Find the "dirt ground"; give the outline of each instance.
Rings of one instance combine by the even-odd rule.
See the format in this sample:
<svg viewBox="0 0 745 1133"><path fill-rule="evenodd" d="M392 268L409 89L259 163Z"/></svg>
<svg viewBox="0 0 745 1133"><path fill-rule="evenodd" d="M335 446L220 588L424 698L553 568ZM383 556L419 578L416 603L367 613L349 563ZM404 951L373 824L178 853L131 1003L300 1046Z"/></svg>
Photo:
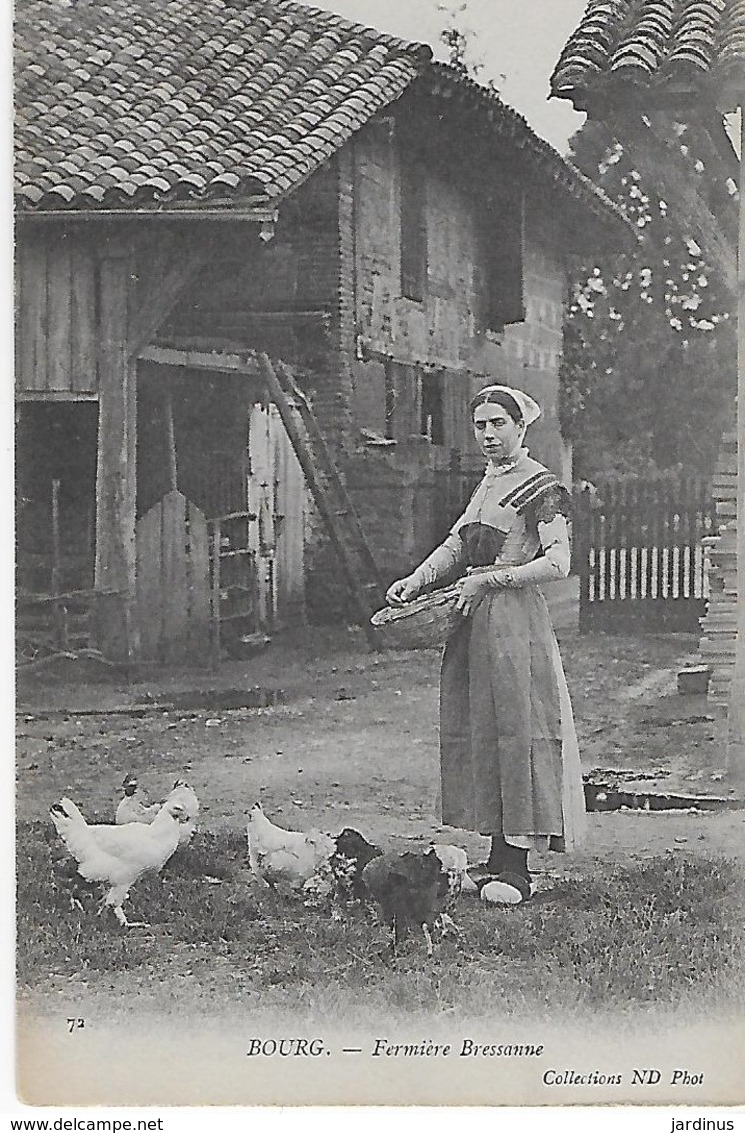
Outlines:
<svg viewBox="0 0 745 1133"><path fill-rule="evenodd" d="M428 842L433 836L462 845L476 861L484 854L485 838L437 825L437 650L371 652L358 630L311 629L280 637L248 659L224 664L218 673L179 672L125 681L84 661L19 677L17 697L17 813L19 820L45 818L49 805L66 792L90 815L111 821L125 773L134 772L153 799L162 797L177 776L188 778L201 799L203 830L244 829L247 811L258 797L277 823L299 829L356 826L373 840L395 846ZM728 780L706 699L677 693L677 669L695 656L696 640L681 635L638 637L581 636L568 629L559 635L576 717L584 770L620 769L637 774L639 783L653 790L737 800L744 789ZM606 812L589 815L589 842L580 854L532 863L535 869L562 873L589 870L600 861L620 863L666 852L745 857L745 802L742 809ZM256 689L268 707L228 707Z"/></svg>

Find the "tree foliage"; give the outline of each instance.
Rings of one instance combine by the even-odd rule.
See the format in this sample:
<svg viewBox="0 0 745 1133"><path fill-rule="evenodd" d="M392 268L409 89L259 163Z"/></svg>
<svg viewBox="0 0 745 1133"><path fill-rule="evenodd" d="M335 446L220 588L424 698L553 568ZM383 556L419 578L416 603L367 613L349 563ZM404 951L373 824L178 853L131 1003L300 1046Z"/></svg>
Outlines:
<svg viewBox="0 0 745 1133"><path fill-rule="evenodd" d="M477 39L476 32L468 25L469 11L468 0L456 4L441 2L437 2L437 10L443 17L445 22L439 38L447 50L449 63L464 75L480 82L488 89L499 94L498 84L491 78L485 82L480 78L485 66L483 57L474 53L474 44Z"/></svg>
<svg viewBox="0 0 745 1133"><path fill-rule="evenodd" d="M561 424L565 436L574 446L576 477L588 478L612 471L635 472L674 469L711 473L724 431L731 426L736 385L735 254L737 243L737 167L734 152L714 111L708 121L692 112L685 121L651 111L649 115L627 114L612 122L588 121L572 138L570 157L579 168L625 209L641 236L638 248L620 253L609 252L592 264L574 264L564 323L564 348L560 376ZM474 32L468 25L468 0L437 4L446 21L440 36L452 65L476 80L485 64L473 55Z"/></svg>
<svg viewBox="0 0 745 1133"><path fill-rule="evenodd" d="M654 118L626 119L614 127L590 120L572 139L572 160L628 211L642 237L637 250L609 254L594 264L577 267L566 311L564 352L561 373L562 428L574 445L576 475L592 478L605 472L677 468L708 473L713 469L723 430L731 413L736 381L734 298L721 249L736 246L736 192L724 134L712 134L700 124ZM697 225L697 214L710 220L708 229Z"/></svg>

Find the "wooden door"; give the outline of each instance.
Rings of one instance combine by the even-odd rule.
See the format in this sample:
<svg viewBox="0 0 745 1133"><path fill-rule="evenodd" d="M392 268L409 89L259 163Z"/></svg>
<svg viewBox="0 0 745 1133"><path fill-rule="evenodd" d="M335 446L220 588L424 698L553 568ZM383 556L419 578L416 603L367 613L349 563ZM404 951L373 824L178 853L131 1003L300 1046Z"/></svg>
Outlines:
<svg viewBox="0 0 745 1133"><path fill-rule="evenodd" d="M141 660L171 665L208 665L210 658L210 600L209 539L205 514L178 491L171 491L138 521L136 529L137 557L137 612Z"/></svg>
<svg viewBox="0 0 745 1133"><path fill-rule="evenodd" d="M273 456L271 408L257 402L251 409L249 421L249 440L248 445L250 472L248 479L248 509L253 521L249 530L249 545L254 555L256 575L259 625L263 629L270 629L274 627L277 611L277 579L276 566L277 528L276 515L277 483Z"/></svg>
<svg viewBox="0 0 745 1133"><path fill-rule="evenodd" d="M305 593L304 554L306 519L309 505L309 491L299 462L276 405L269 406L269 432L274 485L275 579L276 617L281 625L291 625L303 620L305 615Z"/></svg>

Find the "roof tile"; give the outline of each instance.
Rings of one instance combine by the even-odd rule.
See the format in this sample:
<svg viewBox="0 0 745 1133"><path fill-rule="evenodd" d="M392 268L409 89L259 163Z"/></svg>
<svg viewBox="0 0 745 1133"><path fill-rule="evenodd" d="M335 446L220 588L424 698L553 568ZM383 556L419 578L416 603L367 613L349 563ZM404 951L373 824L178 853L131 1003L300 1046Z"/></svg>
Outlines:
<svg viewBox="0 0 745 1133"><path fill-rule="evenodd" d="M400 97L429 66L430 51L292 0L104 0L66 5L57 0L16 0L16 155L18 204L20 208L99 207L254 193L259 185L270 201L292 191L381 109ZM553 178L601 211L598 194L530 131L526 123L487 92L474 86L506 122L514 145L531 143ZM664 8L674 0L648 0L650 36L657 50L665 31ZM734 23L725 47L745 40L745 19ZM691 51L707 26L698 19L687 34ZM599 7L611 13L625 0L610 0Z"/></svg>
<svg viewBox="0 0 745 1133"><path fill-rule="evenodd" d="M733 80L741 92L745 87L745 0L588 0L584 17L564 48L551 80L552 94L572 100L577 108L584 109L627 98L635 92L642 96L652 83L658 90L670 82L675 83L675 91L686 76L697 90L704 85L714 92Z"/></svg>

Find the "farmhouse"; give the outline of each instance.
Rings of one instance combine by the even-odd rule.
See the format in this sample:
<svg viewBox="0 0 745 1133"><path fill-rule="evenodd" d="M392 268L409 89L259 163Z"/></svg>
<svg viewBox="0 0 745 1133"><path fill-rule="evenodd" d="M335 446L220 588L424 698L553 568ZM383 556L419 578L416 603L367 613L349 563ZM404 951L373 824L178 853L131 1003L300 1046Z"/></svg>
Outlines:
<svg viewBox="0 0 745 1133"><path fill-rule="evenodd" d="M192 661L205 658L216 619L226 640L317 615L339 601L340 586L298 456L256 359L261 353L286 366L308 398L330 454L361 517L363 531L385 582L434 545L459 505L474 467L465 405L472 390L489 379L518 384L540 400L545 415L531 436L535 454L567 479L572 465L558 425L558 374L567 258L628 237L627 223L596 188L571 167L495 94L433 59L431 51L288 0L20 0L16 14L17 553L20 624L32 641L50 617L65 643L90 642L115 661Z"/></svg>

